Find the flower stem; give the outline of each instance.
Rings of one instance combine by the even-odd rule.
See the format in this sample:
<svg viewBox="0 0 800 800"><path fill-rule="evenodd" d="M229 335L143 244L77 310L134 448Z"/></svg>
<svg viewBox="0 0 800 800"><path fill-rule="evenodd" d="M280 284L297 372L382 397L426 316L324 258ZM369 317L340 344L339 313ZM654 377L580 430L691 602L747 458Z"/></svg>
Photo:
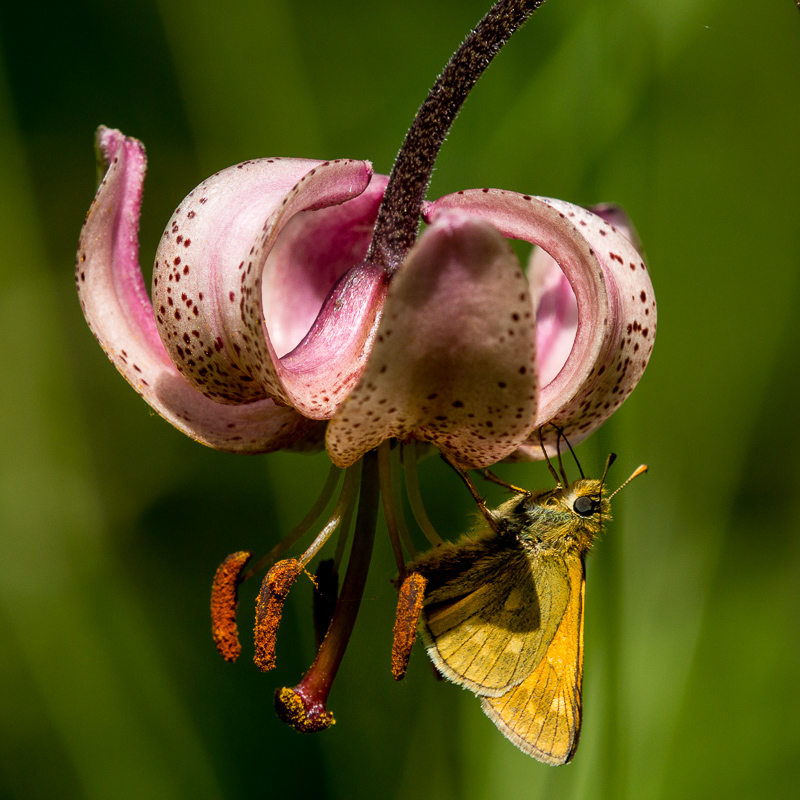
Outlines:
<svg viewBox="0 0 800 800"><path fill-rule="evenodd" d="M417 113L395 161L376 221L374 235L366 261L384 268L390 275L397 269L416 240L421 209L438 152L467 96L491 61L511 36L545 0L499 0L479 23L451 58Z"/></svg>

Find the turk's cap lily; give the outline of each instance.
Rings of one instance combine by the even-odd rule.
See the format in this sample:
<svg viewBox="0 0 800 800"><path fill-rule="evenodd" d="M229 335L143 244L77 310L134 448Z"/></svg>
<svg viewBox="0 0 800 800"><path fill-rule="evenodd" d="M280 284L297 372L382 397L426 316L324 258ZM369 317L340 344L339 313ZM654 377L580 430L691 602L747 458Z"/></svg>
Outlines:
<svg viewBox="0 0 800 800"><path fill-rule="evenodd" d="M156 255L151 303L138 262L138 227L146 160L143 145L115 130L99 128L96 143L107 170L82 229L75 279L89 326L119 371L154 409L176 427L206 445L229 452L262 453L288 447L302 448L323 436L334 464L347 467L388 438L429 440L462 467L483 467L505 458L541 458L539 430L549 422L577 442L599 426L625 399L640 378L652 349L656 320L655 299L646 266L616 210L605 207L597 214L566 202L490 189L459 192L425 205L423 215L429 225L395 272L364 262L387 181L363 161L271 158L245 162L215 174L191 192L169 220ZM505 238L522 239L537 245L526 277ZM544 444L556 445L555 427Z"/></svg>

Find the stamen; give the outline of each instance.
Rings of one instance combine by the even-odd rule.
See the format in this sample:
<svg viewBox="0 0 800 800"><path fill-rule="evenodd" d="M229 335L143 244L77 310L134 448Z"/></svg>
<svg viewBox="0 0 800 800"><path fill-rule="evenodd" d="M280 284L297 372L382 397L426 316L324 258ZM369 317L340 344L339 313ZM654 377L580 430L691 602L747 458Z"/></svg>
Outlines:
<svg viewBox="0 0 800 800"><path fill-rule="evenodd" d="M418 526L433 547L445 543L435 530L426 513L420 492L417 468L417 444L415 440L404 447L403 452L404 459L403 461L407 495L411 509Z"/></svg>
<svg viewBox="0 0 800 800"><path fill-rule="evenodd" d="M400 540L391 481L391 453L389 441L385 440L379 447L378 452L379 480L383 512L391 545L401 580L404 580L406 575L405 560Z"/></svg>
<svg viewBox="0 0 800 800"><path fill-rule="evenodd" d="M402 680L406 673L411 652L416 638L418 621L422 610L425 588L427 584L427 579L419 573L411 573L404 579L400 588L393 633L392 656L392 673L395 680Z"/></svg>
<svg viewBox="0 0 800 800"><path fill-rule="evenodd" d="M282 539L276 546L245 573L241 577L240 582L244 582L263 569L270 567L310 529L330 502L341 474L341 469L331 464L327 479L316 501L307 515L295 528L292 532Z"/></svg>
<svg viewBox="0 0 800 800"><path fill-rule="evenodd" d="M213 580L211 598L212 635L217 650L227 662L235 662L241 653L236 616L238 605L238 594L239 576L252 554L245 551L230 554L218 568Z"/></svg>
<svg viewBox="0 0 800 800"><path fill-rule="evenodd" d="M302 570L302 565L295 559L286 559L275 565L264 577L256 606L256 620L254 632L255 644L254 661L261 671L268 671L275 667L275 647L278 628L281 620L284 602L292 585Z"/></svg>
<svg viewBox="0 0 800 800"><path fill-rule="evenodd" d="M302 732L320 730L334 723L334 717L325 710L325 704L354 626L364 589L373 548L379 501L377 454L374 450L364 455L358 513L353 544L341 593L330 625L313 664L297 687L279 689L275 695L276 710L281 719Z"/></svg>
<svg viewBox="0 0 800 800"><path fill-rule="evenodd" d="M346 471L342 491L336 505L328 522L300 559L301 566L305 567L317 553L340 524L346 511L352 504L355 492L359 470L351 468Z"/></svg>
<svg viewBox="0 0 800 800"><path fill-rule="evenodd" d="M396 520L401 543L412 559L417 557L417 552L405 519L403 508L401 485L401 479L402 469L400 460L405 445L391 449L392 462L391 467L391 496L396 515Z"/></svg>

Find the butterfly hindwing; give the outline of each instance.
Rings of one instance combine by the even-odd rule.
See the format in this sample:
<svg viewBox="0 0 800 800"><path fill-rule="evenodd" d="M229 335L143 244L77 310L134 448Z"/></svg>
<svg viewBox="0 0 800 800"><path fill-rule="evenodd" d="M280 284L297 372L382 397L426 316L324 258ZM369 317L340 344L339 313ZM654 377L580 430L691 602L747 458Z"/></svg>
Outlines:
<svg viewBox="0 0 800 800"><path fill-rule="evenodd" d="M570 596L558 629L540 663L520 684L499 697L486 697L482 699L482 708L502 733L523 751L548 764L555 765L566 763L572 758L578 743L581 720L581 691L583 664L583 617L585 586L585 572L582 558L574 556L566 560L569 577Z"/></svg>

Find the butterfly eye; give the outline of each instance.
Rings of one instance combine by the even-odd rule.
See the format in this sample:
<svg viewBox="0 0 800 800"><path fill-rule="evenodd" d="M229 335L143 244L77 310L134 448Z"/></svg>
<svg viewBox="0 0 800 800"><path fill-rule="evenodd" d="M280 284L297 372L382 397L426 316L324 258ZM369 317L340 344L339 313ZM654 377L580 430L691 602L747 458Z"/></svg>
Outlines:
<svg viewBox="0 0 800 800"><path fill-rule="evenodd" d="M574 511L581 516L587 517L593 514L599 505L599 502L588 496L580 496L575 501L573 505Z"/></svg>

